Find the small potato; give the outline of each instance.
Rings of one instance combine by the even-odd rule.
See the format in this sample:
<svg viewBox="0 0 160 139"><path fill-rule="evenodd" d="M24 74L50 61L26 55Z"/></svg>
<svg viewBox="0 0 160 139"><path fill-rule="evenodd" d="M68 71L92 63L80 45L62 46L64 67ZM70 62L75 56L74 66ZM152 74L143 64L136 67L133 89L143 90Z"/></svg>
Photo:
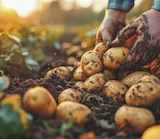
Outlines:
<svg viewBox="0 0 160 139"><path fill-rule="evenodd" d="M80 88L84 89L85 88L84 83L83 81L77 81L74 86Z"/></svg>
<svg viewBox="0 0 160 139"><path fill-rule="evenodd" d="M116 79L116 72L113 70L105 69L103 72L108 82L108 80Z"/></svg>
<svg viewBox="0 0 160 139"><path fill-rule="evenodd" d="M121 79L121 82L126 85L129 86L130 86L138 82L143 76L151 74L149 72L141 71L136 71L134 72L133 72L127 75Z"/></svg>
<svg viewBox="0 0 160 139"><path fill-rule="evenodd" d="M90 76L101 71L103 66L101 59L98 54L97 52L91 50L86 52L82 55L82 56L80 60L80 65L83 71L86 76Z"/></svg>
<svg viewBox="0 0 160 139"><path fill-rule="evenodd" d="M143 133L141 137L141 139L160 139L160 124L156 124L158 125L154 125L146 129Z"/></svg>
<svg viewBox="0 0 160 139"><path fill-rule="evenodd" d="M97 44L93 50L97 52L100 57L103 57L104 53L108 50L108 46L103 42L101 42Z"/></svg>
<svg viewBox="0 0 160 139"><path fill-rule="evenodd" d="M99 73L95 74L89 77L84 81L84 85L87 92L91 92L91 91L99 93L97 92L99 92L103 90L103 87L106 81L105 75L102 73Z"/></svg>
<svg viewBox="0 0 160 139"><path fill-rule="evenodd" d="M121 106L116 112L114 117L116 125L117 125L119 129L129 129L135 133L141 134L144 130L151 126L155 124L155 118L152 112L149 110L145 108L135 107L131 106L127 106L123 105L125 106Z"/></svg>
<svg viewBox="0 0 160 139"><path fill-rule="evenodd" d="M90 114L91 116L91 111L86 105L76 102L69 101L65 101L61 103L60 103L57 108L56 114L57 118L61 119L65 121L68 121L72 119L72 118L76 118L76 123L79 124L83 124L87 122L89 119Z"/></svg>
<svg viewBox="0 0 160 139"><path fill-rule="evenodd" d="M140 81L130 87L126 93L125 98L125 100L128 105L137 106L149 106L156 102L156 101L160 99L160 79L157 77L153 75L146 75L144 76L139 80Z"/></svg>
<svg viewBox="0 0 160 139"><path fill-rule="evenodd" d="M24 93L23 100L23 105L26 111L27 111L33 114L34 115L42 117L49 117L53 116L54 112L55 113L57 105L55 98L51 95L51 92L50 92L45 88L41 86L36 86L32 88L30 88Z"/></svg>
<svg viewBox="0 0 160 139"><path fill-rule="evenodd" d="M128 48L122 46L120 47L114 47L109 49L104 53L103 58L103 63L106 68L111 69L118 69L125 58L127 57L129 50Z"/></svg>
<svg viewBox="0 0 160 139"><path fill-rule="evenodd" d="M87 77L84 73L81 67L80 66L76 68L73 74L73 76L74 80L79 81L84 81Z"/></svg>
<svg viewBox="0 0 160 139"><path fill-rule="evenodd" d="M79 60L75 57L73 55L72 57L68 57L66 63L68 64L66 65L70 65L74 66L78 65Z"/></svg>
<svg viewBox="0 0 160 139"><path fill-rule="evenodd" d="M67 67L63 66L60 66L56 67L52 69L47 72L44 78L48 79L49 78L54 74L55 74L60 77L66 79L64 80L69 80L72 76L71 72L70 71Z"/></svg>
<svg viewBox="0 0 160 139"><path fill-rule="evenodd" d="M68 88L64 90L59 94L58 99L58 103L60 103L64 101L71 101L80 102L82 98L82 94L83 95L81 91L77 89L72 88Z"/></svg>
<svg viewBox="0 0 160 139"><path fill-rule="evenodd" d="M117 102L121 101L124 101L125 99L125 94L127 91L128 90L126 86L120 82L116 80L111 80L107 81L104 85L103 90L104 94L106 94L106 97L111 98L115 101L119 101Z"/></svg>

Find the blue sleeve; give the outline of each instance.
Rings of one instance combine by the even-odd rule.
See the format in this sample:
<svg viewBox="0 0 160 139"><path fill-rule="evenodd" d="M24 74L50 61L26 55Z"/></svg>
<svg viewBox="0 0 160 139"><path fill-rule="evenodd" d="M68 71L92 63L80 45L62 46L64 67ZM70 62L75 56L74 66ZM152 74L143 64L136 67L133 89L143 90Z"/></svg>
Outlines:
<svg viewBox="0 0 160 139"><path fill-rule="evenodd" d="M154 9L160 11L160 0L154 0L152 7Z"/></svg>
<svg viewBox="0 0 160 139"><path fill-rule="evenodd" d="M134 0L109 0L108 3L108 4L107 8L110 9L116 9L125 11L129 11L134 5ZM160 0L156 0L158 1Z"/></svg>

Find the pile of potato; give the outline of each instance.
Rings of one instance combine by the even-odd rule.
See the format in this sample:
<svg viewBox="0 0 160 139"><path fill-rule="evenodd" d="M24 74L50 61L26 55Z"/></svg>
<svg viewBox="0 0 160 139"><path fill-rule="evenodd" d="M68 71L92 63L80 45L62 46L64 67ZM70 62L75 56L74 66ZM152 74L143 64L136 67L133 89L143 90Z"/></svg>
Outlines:
<svg viewBox="0 0 160 139"><path fill-rule="evenodd" d="M56 107L49 110L50 112L46 116L50 116L54 114L59 118L66 121L72 118L76 118L76 122L79 124L83 124L89 120L88 116L92 113L90 108L82 104L81 101L83 98L83 93L92 93L96 94L103 93L106 97L111 99L115 102L121 102L125 104L116 110L115 117L115 122L117 126L120 130L128 129L135 133L141 134L148 128L156 124L155 119L153 114L148 107L154 104L158 100L160 100L160 79L154 75L150 73L143 71L125 72L121 72L118 70L123 60L128 56L129 48L121 46L113 48L109 48L103 43L98 43L93 50L89 50L82 55L80 60L78 66L72 68L68 66L60 66L50 70L46 74L44 78L50 78L53 73L67 80L74 80L75 82L74 86L63 91L59 94L58 98L58 102L55 102L55 98L53 101L53 96L48 96L51 100L48 99L48 106ZM25 103L25 96L28 96L26 91L26 95L24 95L24 105L28 111L32 112L32 106L33 102L29 105ZM37 111L40 116L44 116L43 110L44 104L39 106L35 106L39 109L41 106L41 112ZM40 98L39 103L43 102ZM29 98L34 100L35 98Z"/></svg>

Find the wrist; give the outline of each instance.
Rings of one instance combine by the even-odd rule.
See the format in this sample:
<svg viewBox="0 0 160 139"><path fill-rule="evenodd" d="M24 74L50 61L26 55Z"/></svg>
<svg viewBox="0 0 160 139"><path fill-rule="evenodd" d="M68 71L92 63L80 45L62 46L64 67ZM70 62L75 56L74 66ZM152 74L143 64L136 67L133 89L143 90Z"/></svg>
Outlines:
<svg viewBox="0 0 160 139"><path fill-rule="evenodd" d="M110 18L114 18L120 22L125 22L126 16L127 16L127 12L125 11L114 9L107 9L105 13L105 18L112 17Z"/></svg>

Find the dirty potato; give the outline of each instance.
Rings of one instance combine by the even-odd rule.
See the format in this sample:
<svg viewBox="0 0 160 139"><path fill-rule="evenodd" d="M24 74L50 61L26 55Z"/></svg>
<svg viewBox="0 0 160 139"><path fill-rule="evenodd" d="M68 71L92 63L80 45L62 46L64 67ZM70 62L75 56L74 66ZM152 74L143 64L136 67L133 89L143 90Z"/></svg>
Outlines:
<svg viewBox="0 0 160 139"><path fill-rule="evenodd" d="M127 75L121 79L121 82L126 85L129 86L130 86L138 82L143 76L151 74L149 72L143 71L136 71L134 72L133 72Z"/></svg>
<svg viewBox="0 0 160 139"><path fill-rule="evenodd" d="M128 88L123 84L119 81L115 80L111 80L107 81L104 85L103 90L104 95L105 94L107 98L110 98L114 100L115 101L119 101L117 102L121 101L124 101L125 99L125 93L127 92Z"/></svg>
<svg viewBox="0 0 160 139"><path fill-rule="evenodd" d="M104 69L103 73L104 73L105 76L107 81L110 80L118 78L116 76L116 71L114 70Z"/></svg>
<svg viewBox="0 0 160 139"><path fill-rule="evenodd" d="M146 75L144 76L135 84L130 87L126 93L125 100L128 105L137 106L149 106L156 102L156 101L160 99L160 79L157 77L153 75Z"/></svg>
<svg viewBox="0 0 160 139"><path fill-rule="evenodd" d="M64 66L59 66L57 67L56 67L50 70L45 74L44 78L48 79L49 78L54 74L55 74L60 77L66 79L64 80L69 80L72 76L71 72L69 71L71 70Z"/></svg>
<svg viewBox="0 0 160 139"><path fill-rule="evenodd" d="M73 76L74 80L79 81L84 81L87 77L84 73L81 67L79 67L81 66L77 67L73 73Z"/></svg>
<svg viewBox="0 0 160 139"><path fill-rule="evenodd" d="M108 50L108 46L103 42L98 43L96 46L95 46L93 50L97 52L100 57L102 57L107 50Z"/></svg>
<svg viewBox="0 0 160 139"><path fill-rule="evenodd" d="M118 69L125 58L127 57L129 50L128 48L122 46L120 47L114 47L109 49L104 53L103 58L103 63L106 68L111 69Z"/></svg>
<svg viewBox="0 0 160 139"><path fill-rule="evenodd" d="M84 83L84 81L77 81L74 86L79 88L84 89L85 88Z"/></svg>
<svg viewBox="0 0 160 139"><path fill-rule="evenodd" d="M106 81L105 75L102 73L98 73L96 74L95 74L89 77L84 81L84 85L87 92L91 92L91 91L95 92L99 92L103 90L103 87Z"/></svg>
<svg viewBox="0 0 160 139"><path fill-rule="evenodd" d="M79 90L74 88L68 88L64 90L59 94L58 99L58 103L60 103L64 101L71 101L80 102L82 98L82 94L83 96L82 91Z"/></svg>
<svg viewBox="0 0 160 139"><path fill-rule="evenodd" d="M115 122L119 129L128 129L135 133L141 134L144 130L151 126L155 124L155 118L152 112L149 110L145 108L136 107L124 105L125 106L122 106L116 111L114 119L115 119Z"/></svg>
<svg viewBox="0 0 160 139"><path fill-rule="evenodd" d="M80 65L83 71L86 76L90 76L101 71L103 66L101 59L98 54L97 52L91 50L86 52L82 55L82 56L80 60Z"/></svg>
<svg viewBox="0 0 160 139"><path fill-rule="evenodd" d="M72 118L76 118L76 123L78 124L82 124L86 123L89 119L90 114L91 116L91 111L86 105L76 102L69 101L65 101L61 103L57 106L57 109L56 114L57 118L61 119L65 121L68 121L72 119Z"/></svg>

